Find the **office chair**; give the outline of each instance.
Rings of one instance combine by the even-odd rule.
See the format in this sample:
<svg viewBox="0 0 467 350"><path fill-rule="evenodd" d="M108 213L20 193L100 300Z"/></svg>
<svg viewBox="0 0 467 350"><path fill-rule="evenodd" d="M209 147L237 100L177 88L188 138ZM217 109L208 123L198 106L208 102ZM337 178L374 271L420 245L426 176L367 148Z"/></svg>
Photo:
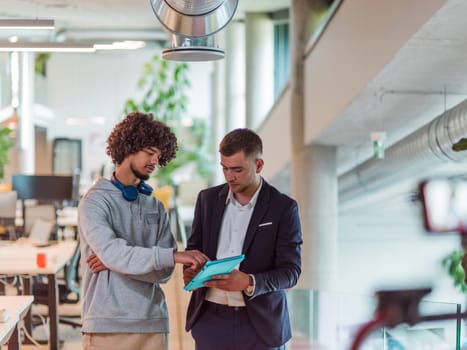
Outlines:
<svg viewBox="0 0 467 350"><path fill-rule="evenodd" d="M66 324L76 327L81 327L80 317L81 317L80 313L65 316L60 314L60 305L69 304L78 304L81 298L81 293L79 279L80 247L80 242L78 239L76 248L70 261L64 271L64 279L58 281L59 314L59 323ZM33 286L34 304L48 305L48 287L47 282L44 276L34 277Z"/></svg>

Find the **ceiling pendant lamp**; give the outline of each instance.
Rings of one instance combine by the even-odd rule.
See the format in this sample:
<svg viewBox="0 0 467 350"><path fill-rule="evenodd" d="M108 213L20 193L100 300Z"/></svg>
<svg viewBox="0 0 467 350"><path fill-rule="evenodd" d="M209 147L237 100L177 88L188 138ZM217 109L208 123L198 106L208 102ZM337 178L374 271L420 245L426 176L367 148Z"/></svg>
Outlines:
<svg viewBox="0 0 467 350"><path fill-rule="evenodd" d="M222 29L230 22L234 15L238 4L238 0L151 0L151 6L156 16L170 36L172 43L172 47L162 50L162 57L167 60L186 61L205 61L222 59L226 53L216 45L215 34Z"/></svg>

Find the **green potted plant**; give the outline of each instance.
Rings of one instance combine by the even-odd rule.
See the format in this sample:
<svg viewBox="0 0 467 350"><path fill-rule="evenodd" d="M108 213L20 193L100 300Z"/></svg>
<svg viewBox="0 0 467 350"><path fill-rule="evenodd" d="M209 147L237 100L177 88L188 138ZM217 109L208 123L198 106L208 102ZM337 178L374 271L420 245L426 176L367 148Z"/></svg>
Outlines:
<svg viewBox="0 0 467 350"><path fill-rule="evenodd" d="M442 260L442 264L447 270L450 276L452 277L454 286L460 289L463 293L467 293L467 286L465 282L466 277L464 267L467 263L467 258L463 251L453 251L446 257Z"/></svg>
<svg viewBox="0 0 467 350"><path fill-rule="evenodd" d="M5 173L5 167L8 163L9 157L9 152L10 148L14 146L14 141L10 136L10 135L12 131L10 128L6 127L0 127L0 180L3 180Z"/></svg>
<svg viewBox="0 0 467 350"><path fill-rule="evenodd" d="M191 125L187 126L182 122L187 116L188 90L191 85L188 77L189 67L186 63L172 62L161 59L158 55L154 55L150 61L144 64L142 74L138 82L138 88L144 92L140 99L127 99L124 109L125 115L135 110L147 113L153 113L154 117L170 126L177 136L179 149L175 158L167 166L160 168L155 175L160 185L174 185L174 174L181 168L190 164L194 164L198 176L209 180L212 176L212 163L210 159L209 144L210 139L207 134L207 126L204 119L192 118Z"/></svg>

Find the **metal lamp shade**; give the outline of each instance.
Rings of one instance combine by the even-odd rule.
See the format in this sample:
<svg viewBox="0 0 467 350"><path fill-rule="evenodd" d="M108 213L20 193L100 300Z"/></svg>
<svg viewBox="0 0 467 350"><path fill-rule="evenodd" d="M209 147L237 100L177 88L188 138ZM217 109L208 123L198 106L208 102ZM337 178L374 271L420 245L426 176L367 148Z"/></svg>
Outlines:
<svg viewBox="0 0 467 350"><path fill-rule="evenodd" d="M170 36L172 43L172 47L162 50L162 57L167 60L184 61L206 61L222 59L225 52L216 45L215 34L227 25L233 17L238 4L238 0L150 0L152 8L156 16Z"/></svg>
<svg viewBox="0 0 467 350"><path fill-rule="evenodd" d="M170 32L174 34L190 37L200 37L212 35L220 30L228 24L232 18L236 10L239 0L151 0L151 6L156 16L164 27Z"/></svg>
<svg viewBox="0 0 467 350"><path fill-rule="evenodd" d="M185 37L176 35L172 35L172 47L164 49L162 52L162 58L174 61L210 61L222 59L225 55L224 50L217 47L214 35L196 38L194 37Z"/></svg>

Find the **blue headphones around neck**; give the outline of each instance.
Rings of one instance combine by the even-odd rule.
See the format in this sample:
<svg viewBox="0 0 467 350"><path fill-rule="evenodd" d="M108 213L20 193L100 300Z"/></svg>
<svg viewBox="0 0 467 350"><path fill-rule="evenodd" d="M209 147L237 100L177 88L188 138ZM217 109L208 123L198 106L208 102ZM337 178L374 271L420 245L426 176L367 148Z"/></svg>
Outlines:
<svg viewBox="0 0 467 350"><path fill-rule="evenodd" d="M116 186L122 193L123 196L125 200L129 201L133 201L137 199L138 198L138 194L141 193L145 195L151 195L154 189L143 181L140 181L138 185L134 186L130 185L126 186L119 182L115 175L111 177L111 180L112 184Z"/></svg>

